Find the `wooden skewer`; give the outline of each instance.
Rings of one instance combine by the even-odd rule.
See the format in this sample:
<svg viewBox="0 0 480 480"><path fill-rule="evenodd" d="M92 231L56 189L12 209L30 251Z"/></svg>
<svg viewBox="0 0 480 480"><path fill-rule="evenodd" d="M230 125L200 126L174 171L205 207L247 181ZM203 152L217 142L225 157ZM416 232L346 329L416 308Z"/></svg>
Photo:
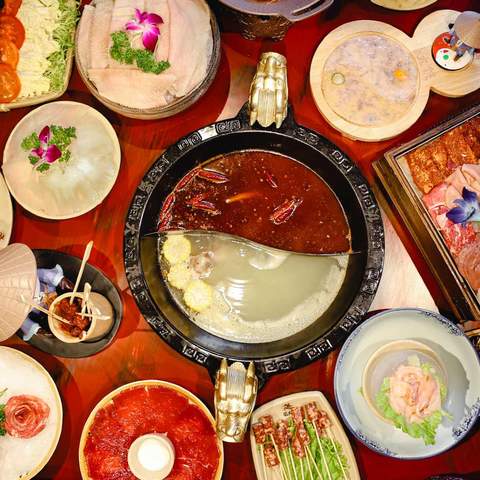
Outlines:
<svg viewBox="0 0 480 480"><path fill-rule="evenodd" d="M344 479L348 479L348 477L345 471L339 454L336 447L335 442L334 436L332 435L330 431L330 427L329 427L325 429L326 433L333 445L336 455L338 461L343 475Z"/></svg>
<svg viewBox="0 0 480 480"><path fill-rule="evenodd" d="M58 315L53 312L51 312L43 307L34 303L30 302L27 301L23 295L21 295L22 302L46 314L51 316L56 320L63 323L70 325L72 325L71 323L62 317Z"/></svg>
<svg viewBox="0 0 480 480"><path fill-rule="evenodd" d="M76 315L82 316L83 317L92 318L94 317L99 320L107 320L111 318L110 316L102 315L98 315L86 313L76 312Z"/></svg>
<svg viewBox="0 0 480 480"><path fill-rule="evenodd" d="M299 457L300 466L301 468L301 472L302 480L305 480L304 472L303 467L303 462L301 458Z"/></svg>
<svg viewBox="0 0 480 480"><path fill-rule="evenodd" d="M89 298L91 291L91 286L89 283L85 283L84 288L83 296L82 297L81 313L82 319L86 311L86 309L88 304Z"/></svg>
<svg viewBox="0 0 480 480"><path fill-rule="evenodd" d="M264 476L264 480L267 480L267 473L265 461L264 451L263 444L260 444L260 451L262 459L263 472Z"/></svg>
<svg viewBox="0 0 480 480"><path fill-rule="evenodd" d="M81 266L77 275L77 276L74 288L71 295L70 302L70 306L73 302L73 300L76 293L78 289L81 278L82 277L85 266L90 256L93 246L93 241L90 241L86 246L82 261Z"/></svg>
<svg viewBox="0 0 480 480"><path fill-rule="evenodd" d="M282 474L282 478L286 478L287 480L291 480L289 475L286 474L282 460L280 454L280 452L273 437L273 435L270 435L270 438L273 444L275 450L277 454L280 464Z"/></svg>
<svg viewBox="0 0 480 480"><path fill-rule="evenodd" d="M308 447L304 447L308 455L310 455L310 459L313 464L318 475L320 479L323 478L322 474L321 474L310 450ZM310 472L311 474L311 469Z"/></svg>
<svg viewBox="0 0 480 480"><path fill-rule="evenodd" d="M315 423L316 422L312 422L315 432L318 444L319 444L321 455L323 461L325 465L329 480L332 480L330 470L326 461L319 435L317 427Z"/></svg>
<svg viewBox="0 0 480 480"><path fill-rule="evenodd" d="M298 480L297 472L296 471L295 464L293 456L291 447L289 447L288 450L289 450L289 454L292 468L294 473L295 480Z"/></svg>
<svg viewBox="0 0 480 480"><path fill-rule="evenodd" d="M311 466L310 459L308 455L309 453L311 456L311 452L310 452L308 447L304 445L304 451L307 461L307 465L310 475L310 479L313 480L313 476Z"/></svg>

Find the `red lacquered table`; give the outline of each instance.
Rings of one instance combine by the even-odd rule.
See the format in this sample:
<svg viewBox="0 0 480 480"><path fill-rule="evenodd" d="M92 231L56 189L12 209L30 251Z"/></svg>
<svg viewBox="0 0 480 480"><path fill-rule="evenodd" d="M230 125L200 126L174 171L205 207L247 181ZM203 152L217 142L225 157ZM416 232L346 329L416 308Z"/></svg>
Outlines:
<svg viewBox="0 0 480 480"><path fill-rule="evenodd" d="M286 54L288 61L290 99L298 122L316 130L334 142L358 164L370 182L375 184L371 164L392 146L410 139L452 114L480 100L479 92L459 99L449 99L432 94L422 118L405 133L389 141L369 144L346 139L326 123L316 109L309 87L308 76L311 59L320 40L332 29L348 21L360 19L371 19L389 22L411 35L421 18L435 9L475 10L479 3L473 0L441 0L430 7L415 12L401 13L380 8L365 0L338 2L325 17L311 19L293 27L283 42L247 41L236 34L224 33L221 65L213 85L204 97L190 109L172 118L155 121L142 121L127 119L107 110L89 94L74 70L65 99L86 103L101 111L114 126L122 147L122 165L116 185L100 207L76 219L58 222L38 219L16 205L12 241L26 243L32 248L50 248L81 256L87 242L92 238L96 244L89 262L98 267L113 280L121 292L125 310L120 329L113 343L104 351L91 357L77 360L52 357L33 348L15 337L3 344L20 349L40 361L51 373L60 391L64 406L64 426L58 448L47 466L37 478L47 480L79 480L78 445L83 425L90 411L103 396L120 385L139 379L164 379L188 388L213 408L213 386L206 370L184 358L162 342L141 316L128 288L123 265L123 234L125 215L134 191L144 173L162 151L181 136L203 125L235 114L247 98L249 86L260 52L274 50ZM419 461L400 461L384 457L372 452L350 436L362 476L370 480L421 480L430 475L449 472L462 473L480 471L480 433L477 428L468 439L452 450L435 458ZM407 292L416 284L425 291L425 304L431 302L430 293L440 308L445 308L445 302L431 274L408 233L392 212L389 217L396 231L386 258L386 269L391 262L408 264L412 258L422 278L413 267L408 275L399 274L396 282L382 283L379 294L387 306L411 306ZM272 377L258 396L258 405L288 393L317 389L322 390L334 406L333 375L338 351L300 370ZM249 443L225 446L224 479L231 480L255 478ZM13 127L31 109L22 109L0 114L0 146L2 150ZM421 280L429 287L430 295ZM396 299L388 305L388 298Z"/></svg>

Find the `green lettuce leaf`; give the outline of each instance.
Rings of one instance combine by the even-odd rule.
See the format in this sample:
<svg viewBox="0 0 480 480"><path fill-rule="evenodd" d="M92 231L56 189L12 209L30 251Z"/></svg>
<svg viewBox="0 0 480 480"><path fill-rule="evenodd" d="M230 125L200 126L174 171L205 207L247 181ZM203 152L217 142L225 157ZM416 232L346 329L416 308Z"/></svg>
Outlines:
<svg viewBox="0 0 480 480"><path fill-rule="evenodd" d="M414 438L420 438L424 440L425 445L435 445L436 430L442 421L443 417L449 417L449 414L440 409L436 411L422 422L418 423L409 423L404 416L400 415L391 407L388 396L390 389L390 378L385 378L375 399L377 407L385 418L392 421L396 427L400 429L405 433ZM446 397L446 388L437 376L436 377L440 385L440 390L442 398ZM442 393L442 386L443 388L443 396Z"/></svg>

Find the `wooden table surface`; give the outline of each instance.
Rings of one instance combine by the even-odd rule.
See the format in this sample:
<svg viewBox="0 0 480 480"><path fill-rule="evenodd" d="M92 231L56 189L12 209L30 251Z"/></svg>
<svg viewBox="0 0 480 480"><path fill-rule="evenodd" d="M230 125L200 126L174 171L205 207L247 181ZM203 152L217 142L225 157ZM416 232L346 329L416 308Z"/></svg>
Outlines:
<svg viewBox="0 0 480 480"><path fill-rule="evenodd" d="M318 43L332 29L348 21L360 19L371 19L389 22L411 35L422 17L438 8L473 10L479 3L473 0L438 1L435 5L415 12L394 12L376 6L365 0L337 2L325 16L308 20L294 26L282 42L248 41L233 33L222 33L223 48L221 64L216 79L207 94L190 109L169 119L154 121L142 121L125 118L107 110L89 94L74 70L65 99L79 101L95 107L109 119L118 134L122 150L122 165L116 185L101 206L79 218L65 221L48 221L34 217L16 204L12 242L25 242L32 248L51 248L81 257L86 242L93 238L95 245L90 261L112 279L121 292L125 313L120 329L113 343L104 351L91 357L77 360L58 358L40 352L15 337L3 343L24 351L42 363L52 375L60 391L64 406L64 424L59 446L48 465L37 478L47 480L79 480L78 445L83 425L90 411L103 396L120 385L140 379L162 379L183 385L213 408L213 386L206 370L184 358L162 342L141 316L128 288L124 271L122 255L124 220L133 193L144 173L162 151L181 136L203 125L235 114L247 98L248 89L260 52L272 50L285 54L288 60L290 99L298 122L316 130L338 145L358 164L369 181L375 185L371 163L394 145L409 140L448 116L480 100L479 92L459 99L449 99L432 94L422 118L405 133L389 141L369 144L348 140L328 126L315 108L308 82L309 65ZM432 296L442 312L447 308L438 287L410 236L395 214L385 206L391 220L386 222L387 234L386 272L373 308L417 305L433 308ZM469 438L454 449L435 458L419 461L400 461L384 457L372 452L351 437L362 478L370 480L420 480L434 474L451 472L462 473L480 471L480 433L477 428ZM258 405L288 393L317 389L323 391L334 406L333 375L337 355L335 351L326 358L299 370L271 378L258 397ZM226 459L223 477L228 480L255 479L248 442L225 446ZM0 114L0 146L2 150L13 127L31 109L22 109Z"/></svg>

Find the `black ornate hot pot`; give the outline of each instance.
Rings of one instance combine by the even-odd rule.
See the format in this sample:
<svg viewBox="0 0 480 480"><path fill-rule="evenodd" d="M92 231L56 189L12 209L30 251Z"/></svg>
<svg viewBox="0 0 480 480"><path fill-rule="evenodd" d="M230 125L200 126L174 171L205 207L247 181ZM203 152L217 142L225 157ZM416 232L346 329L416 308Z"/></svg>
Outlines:
<svg viewBox="0 0 480 480"><path fill-rule="evenodd" d="M142 314L154 330L173 348L188 358L207 368L213 377L218 370L222 359L247 363L253 360L260 384L270 375L299 368L327 354L339 346L350 332L363 321L376 292L383 268L384 250L384 233L381 215L377 202L365 179L353 162L333 144L315 132L297 124L290 110L280 128L271 127L249 126L249 107L247 103L235 118L208 125L186 136L165 151L144 176L134 195L126 220L124 250L126 274L132 292ZM190 171L210 159L238 151L261 150L286 155L307 167L321 177L335 193L344 210L351 231L351 249L356 253L349 256L345 278L336 298L321 317L301 331L281 339L262 343L246 343L229 340L213 334L195 324L173 299L159 268L157 238L146 235L158 230L160 213L165 200L177 183Z"/></svg>

